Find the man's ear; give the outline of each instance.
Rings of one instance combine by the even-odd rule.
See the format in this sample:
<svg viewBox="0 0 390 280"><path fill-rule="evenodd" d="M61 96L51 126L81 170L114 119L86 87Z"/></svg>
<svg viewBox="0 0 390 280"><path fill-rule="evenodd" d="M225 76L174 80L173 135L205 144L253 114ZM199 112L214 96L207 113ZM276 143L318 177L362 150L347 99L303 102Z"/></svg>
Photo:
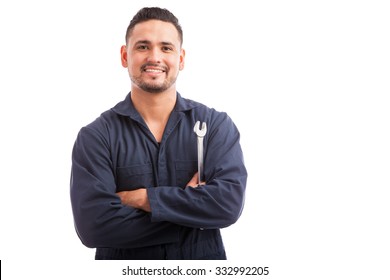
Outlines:
<svg viewBox="0 0 390 280"><path fill-rule="evenodd" d="M182 49L180 51L180 57L179 70L183 70L184 69L185 61L185 51L186 50Z"/></svg>
<svg viewBox="0 0 390 280"><path fill-rule="evenodd" d="M121 63L123 67L127 68L128 64L127 47L126 45L123 45L120 50L121 56Z"/></svg>

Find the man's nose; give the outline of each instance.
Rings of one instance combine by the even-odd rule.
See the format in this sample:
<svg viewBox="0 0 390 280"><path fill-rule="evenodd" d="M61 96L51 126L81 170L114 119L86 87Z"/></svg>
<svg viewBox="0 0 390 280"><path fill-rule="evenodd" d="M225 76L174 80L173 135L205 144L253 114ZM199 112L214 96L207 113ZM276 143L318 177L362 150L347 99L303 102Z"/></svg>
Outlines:
<svg viewBox="0 0 390 280"><path fill-rule="evenodd" d="M157 48L152 48L149 53L147 58L148 60L148 62L155 63L160 63L161 61L161 51Z"/></svg>

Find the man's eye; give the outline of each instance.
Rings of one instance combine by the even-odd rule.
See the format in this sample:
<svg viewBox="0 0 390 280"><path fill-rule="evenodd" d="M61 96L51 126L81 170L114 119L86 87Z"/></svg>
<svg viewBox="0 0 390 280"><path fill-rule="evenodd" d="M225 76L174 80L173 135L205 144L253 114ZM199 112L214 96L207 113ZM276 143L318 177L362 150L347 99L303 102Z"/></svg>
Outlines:
<svg viewBox="0 0 390 280"><path fill-rule="evenodd" d="M145 45L140 45L136 48L139 50L146 50L149 48Z"/></svg>
<svg viewBox="0 0 390 280"><path fill-rule="evenodd" d="M168 52L166 51L170 51L174 50L170 47L162 47L162 50Z"/></svg>

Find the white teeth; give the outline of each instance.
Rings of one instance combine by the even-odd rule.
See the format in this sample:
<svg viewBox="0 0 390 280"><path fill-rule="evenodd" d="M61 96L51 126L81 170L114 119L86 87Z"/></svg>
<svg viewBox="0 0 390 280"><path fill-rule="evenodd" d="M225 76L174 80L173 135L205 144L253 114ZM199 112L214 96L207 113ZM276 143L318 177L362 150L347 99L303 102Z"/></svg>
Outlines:
<svg viewBox="0 0 390 280"><path fill-rule="evenodd" d="M145 69L145 72L162 73L163 71L162 70L154 69Z"/></svg>

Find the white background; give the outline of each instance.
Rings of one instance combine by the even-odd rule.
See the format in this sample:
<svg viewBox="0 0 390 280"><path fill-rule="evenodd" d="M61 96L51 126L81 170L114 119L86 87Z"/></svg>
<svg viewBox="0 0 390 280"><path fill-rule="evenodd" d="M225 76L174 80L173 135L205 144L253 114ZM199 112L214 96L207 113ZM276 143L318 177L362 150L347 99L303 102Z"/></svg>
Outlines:
<svg viewBox="0 0 390 280"><path fill-rule="evenodd" d="M0 257L4 279L92 279L123 279L120 268L131 263L103 263L93 261L94 251L83 246L74 231L69 196L70 160L73 143L79 129L124 98L130 87L127 71L120 64L119 48L124 42L125 31L132 16L143 6L160 6L170 9L179 19L184 30L184 47L186 51L186 65L178 80L178 89L184 97L194 99L229 114L240 129L246 162L249 173L246 204L242 217L236 224L222 231L229 260L224 265L270 266L271 274L266 279L389 279L390 249L389 203L390 133L390 80L390 10L385 1L248 1L61 1L0 1L1 187L0 207L1 213ZM191 267L211 266L209 262L195 262ZM144 262L150 268L154 263Z"/></svg>

